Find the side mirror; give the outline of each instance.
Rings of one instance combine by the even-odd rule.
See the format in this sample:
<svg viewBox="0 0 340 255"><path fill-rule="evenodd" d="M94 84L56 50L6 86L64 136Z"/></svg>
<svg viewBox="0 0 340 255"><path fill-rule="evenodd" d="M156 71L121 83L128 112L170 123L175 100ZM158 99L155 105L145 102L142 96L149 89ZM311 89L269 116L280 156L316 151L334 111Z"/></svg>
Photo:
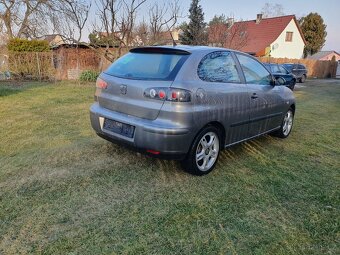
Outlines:
<svg viewBox="0 0 340 255"><path fill-rule="evenodd" d="M276 85L277 85L276 79L272 74L271 76L270 85L274 87Z"/></svg>
<svg viewBox="0 0 340 255"><path fill-rule="evenodd" d="M276 84L277 84L275 79L274 78L270 81L270 85L274 87Z"/></svg>
<svg viewBox="0 0 340 255"><path fill-rule="evenodd" d="M276 80L276 84L281 85L285 85L286 84L286 80L282 77L277 77Z"/></svg>

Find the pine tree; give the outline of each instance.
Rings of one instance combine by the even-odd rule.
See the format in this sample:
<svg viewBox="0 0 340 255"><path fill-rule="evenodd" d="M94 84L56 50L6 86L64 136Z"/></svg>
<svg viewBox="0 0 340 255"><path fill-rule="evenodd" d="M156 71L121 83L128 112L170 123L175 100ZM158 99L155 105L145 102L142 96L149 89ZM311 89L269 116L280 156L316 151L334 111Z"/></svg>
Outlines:
<svg viewBox="0 0 340 255"><path fill-rule="evenodd" d="M321 50L321 49L324 45L326 36L327 34L326 30L326 26L321 16L317 13L310 13L305 17L300 20L301 25L301 29L306 41L306 45L304 51L305 58L308 54L312 55L316 53Z"/></svg>
<svg viewBox="0 0 340 255"><path fill-rule="evenodd" d="M189 11L189 22L188 24L186 23L182 25L182 28L183 32L180 36L180 39L183 44L190 45L205 45L207 42L206 24L204 21L204 14L202 10L202 8L199 4L199 0L192 0L192 2Z"/></svg>

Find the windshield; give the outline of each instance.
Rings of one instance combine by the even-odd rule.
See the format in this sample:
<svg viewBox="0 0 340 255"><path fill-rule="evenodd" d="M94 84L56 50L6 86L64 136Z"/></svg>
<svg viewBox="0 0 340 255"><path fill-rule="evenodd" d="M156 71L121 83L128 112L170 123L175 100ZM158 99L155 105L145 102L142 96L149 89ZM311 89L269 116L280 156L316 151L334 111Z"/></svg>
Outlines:
<svg viewBox="0 0 340 255"><path fill-rule="evenodd" d="M134 53L130 52L117 60L104 72L107 74L122 78L130 79L143 80L155 80L172 81L175 77L183 64L188 57L188 55L175 54L161 53Z"/></svg>

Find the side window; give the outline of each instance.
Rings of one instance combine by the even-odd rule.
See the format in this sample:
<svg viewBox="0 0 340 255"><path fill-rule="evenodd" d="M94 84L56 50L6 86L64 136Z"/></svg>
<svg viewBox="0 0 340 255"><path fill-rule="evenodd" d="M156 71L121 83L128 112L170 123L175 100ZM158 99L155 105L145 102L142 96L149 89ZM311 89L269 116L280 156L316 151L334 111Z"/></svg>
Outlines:
<svg viewBox="0 0 340 255"><path fill-rule="evenodd" d="M272 69L270 64L265 64L266 69L270 72L272 72Z"/></svg>
<svg viewBox="0 0 340 255"><path fill-rule="evenodd" d="M275 73L280 73L280 71L278 67L278 65L274 64L272 66L272 72Z"/></svg>
<svg viewBox="0 0 340 255"><path fill-rule="evenodd" d="M244 73L245 77L247 83L252 84L270 85L272 79L271 75L266 68L257 61L251 57L241 54L237 54L240 64Z"/></svg>
<svg viewBox="0 0 340 255"><path fill-rule="evenodd" d="M207 55L202 59L198 67L197 73L200 79L204 81L212 82L235 83L240 83L240 78L236 66L236 64L230 53L231 52L223 52L214 52Z"/></svg>
<svg viewBox="0 0 340 255"><path fill-rule="evenodd" d="M287 72L285 68L280 65L277 67L279 67L280 73L287 74Z"/></svg>

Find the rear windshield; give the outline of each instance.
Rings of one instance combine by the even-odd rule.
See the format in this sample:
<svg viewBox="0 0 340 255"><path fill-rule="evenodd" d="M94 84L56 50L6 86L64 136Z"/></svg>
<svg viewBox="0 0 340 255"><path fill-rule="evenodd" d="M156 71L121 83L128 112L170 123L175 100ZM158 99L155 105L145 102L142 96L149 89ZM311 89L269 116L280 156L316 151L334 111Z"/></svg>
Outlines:
<svg viewBox="0 0 340 255"><path fill-rule="evenodd" d="M111 65L104 73L118 77L127 79L144 80L159 80L170 81L174 80L179 70L185 61L188 57L188 55L175 54L153 53L134 53L130 52L120 58Z"/></svg>

